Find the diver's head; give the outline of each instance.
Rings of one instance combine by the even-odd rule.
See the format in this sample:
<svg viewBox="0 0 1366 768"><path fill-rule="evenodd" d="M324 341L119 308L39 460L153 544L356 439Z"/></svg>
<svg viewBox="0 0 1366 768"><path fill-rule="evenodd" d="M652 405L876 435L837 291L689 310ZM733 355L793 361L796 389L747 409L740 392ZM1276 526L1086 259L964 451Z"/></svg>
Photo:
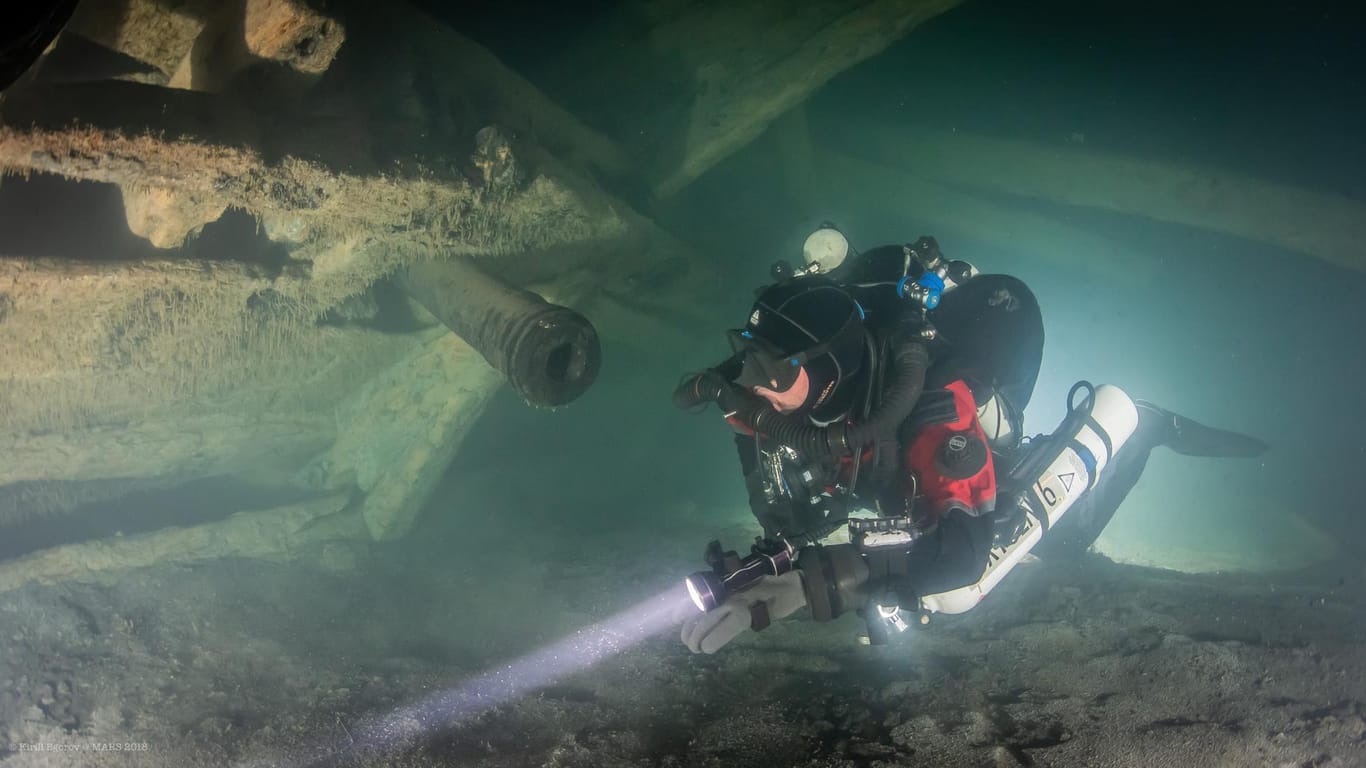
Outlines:
<svg viewBox="0 0 1366 768"><path fill-rule="evenodd" d="M764 288L754 304L746 327L728 333L735 351L743 354L743 366L737 383L769 401L778 412L808 414L816 421L833 421L848 413L855 394L857 376L862 367L865 341L862 310L848 293L823 277L802 277Z"/></svg>

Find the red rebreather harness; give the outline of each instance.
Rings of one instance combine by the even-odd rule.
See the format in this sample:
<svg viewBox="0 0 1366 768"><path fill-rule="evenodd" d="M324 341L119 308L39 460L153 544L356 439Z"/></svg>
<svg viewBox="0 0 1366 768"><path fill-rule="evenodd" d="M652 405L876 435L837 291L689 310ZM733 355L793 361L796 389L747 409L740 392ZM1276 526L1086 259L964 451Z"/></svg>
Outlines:
<svg viewBox="0 0 1366 768"><path fill-rule="evenodd" d="M901 490L906 499L916 495L926 514L937 519L955 508L974 516L993 511L995 507L997 488L993 458L986 435L977 418L977 404L967 383L959 378L943 387L952 397L953 413L951 420L941 420L921 427L906 445L901 447ZM838 480L846 485L851 479L853 462L849 456L840 460ZM726 419L737 432L754 435L754 431L733 416ZM873 461L872 447L864 448L861 461L865 466ZM827 485L827 492L836 493L835 485Z"/></svg>
<svg viewBox="0 0 1366 768"><path fill-rule="evenodd" d="M984 431L977 418L977 405L970 389L964 380L958 379L943 388L953 395L954 420L930 424L921 428L904 448L903 465L919 482L907 480L906 493L919 493L924 499L931 515L941 516L954 509L959 509L973 516L993 511L996 499L996 480L992 454Z"/></svg>

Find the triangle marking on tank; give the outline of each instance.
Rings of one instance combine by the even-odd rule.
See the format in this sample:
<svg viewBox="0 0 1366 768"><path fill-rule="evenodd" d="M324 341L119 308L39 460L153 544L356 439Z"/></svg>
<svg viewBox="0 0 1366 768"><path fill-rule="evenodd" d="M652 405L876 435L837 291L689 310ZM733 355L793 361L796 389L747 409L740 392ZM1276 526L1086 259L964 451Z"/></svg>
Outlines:
<svg viewBox="0 0 1366 768"><path fill-rule="evenodd" d="M1069 472L1056 475L1065 488L1065 491L1070 492L1073 481L1074 483L1075 472Z"/></svg>

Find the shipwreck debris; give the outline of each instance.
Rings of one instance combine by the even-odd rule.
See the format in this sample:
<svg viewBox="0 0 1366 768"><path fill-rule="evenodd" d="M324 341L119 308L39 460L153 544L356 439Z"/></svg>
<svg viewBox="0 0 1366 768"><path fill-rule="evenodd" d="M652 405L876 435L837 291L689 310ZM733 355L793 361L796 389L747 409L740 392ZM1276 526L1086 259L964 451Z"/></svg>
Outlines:
<svg viewBox="0 0 1366 768"><path fill-rule="evenodd" d="M515 391L529 405L551 407L569 403L585 393L596 378L601 362L600 344L594 326L576 311L547 302L535 293L510 286L486 274L465 260L413 264L399 272L399 281L406 291L474 348L496 369L505 375Z"/></svg>

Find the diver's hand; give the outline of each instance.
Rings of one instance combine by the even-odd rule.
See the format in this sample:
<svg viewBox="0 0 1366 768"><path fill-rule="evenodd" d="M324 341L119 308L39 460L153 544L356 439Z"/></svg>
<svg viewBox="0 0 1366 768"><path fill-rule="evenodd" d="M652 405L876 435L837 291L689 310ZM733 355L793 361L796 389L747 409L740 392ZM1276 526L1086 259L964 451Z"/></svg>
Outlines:
<svg viewBox="0 0 1366 768"><path fill-rule="evenodd" d="M727 380L724 376L713 368L685 377L673 393L673 404L681 410L689 410L706 403L715 401L724 414L735 416L747 424L752 420L754 413L767 405L766 401Z"/></svg>
<svg viewBox="0 0 1366 768"><path fill-rule="evenodd" d="M673 395L673 405L682 410L689 410L699 405L718 400L722 393L729 384L719 373L712 369L708 369L697 373L687 375L676 389Z"/></svg>
<svg viewBox="0 0 1366 768"><path fill-rule="evenodd" d="M723 414L734 417L745 424L752 426L755 413L769 405L767 401L756 395L728 382L724 382L716 400Z"/></svg>
<svg viewBox="0 0 1366 768"><path fill-rule="evenodd" d="M801 570L794 570L779 576L765 576L747 590L734 594L713 611L695 614L684 622L681 632L682 642L694 653L714 653L751 626L753 621L753 607L761 605L766 609L768 618L774 620L784 618L806 605Z"/></svg>

